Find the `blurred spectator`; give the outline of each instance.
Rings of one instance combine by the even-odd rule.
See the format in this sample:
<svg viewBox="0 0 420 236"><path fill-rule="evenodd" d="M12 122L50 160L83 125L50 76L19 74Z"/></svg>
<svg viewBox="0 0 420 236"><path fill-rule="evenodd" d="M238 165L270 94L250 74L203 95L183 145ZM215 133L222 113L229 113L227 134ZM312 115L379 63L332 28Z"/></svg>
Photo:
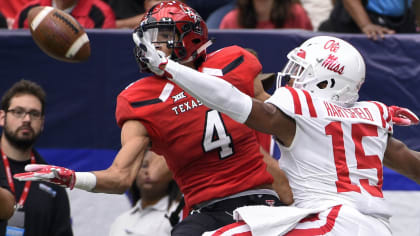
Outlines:
<svg viewBox="0 0 420 236"><path fill-rule="evenodd" d="M133 29L137 27L145 12L149 10L152 6L165 0L127 0L123 1L119 0L107 0L107 1L114 11L116 18L116 28L128 28ZM218 8L228 3L233 3L235 0L215 0L211 1L205 0L184 0L180 2L185 2L197 10L202 18L206 19L208 15L214 11Z"/></svg>
<svg viewBox="0 0 420 236"><path fill-rule="evenodd" d="M116 22L116 28L128 28L132 29L136 28L143 17L145 12L147 12L150 8L156 4L166 0L128 0L124 1L118 0L108 0L109 4L113 9L117 19ZM180 1L183 2L185 1Z"/></svg>
<svg viewBox="0 0 420 236"><path fill-rule="evenodd" d="M0 14L0 28L8 28L7 21L5 17L2 13L1 11Z"/></svg>
<svg viewBox="0 0 420 236"><path fill-rule="evenodd" d="M255 28L262 29L287 28L298 28L310 30L313 30L310 20L301 4L292 2L292 0L237 0L236 8L228 13L223 19L220 25L221 29Z"/></svg>
<svg viewBox="0 0 420 236"><path fill-rule="evenodd" d="M173 179L165 160L162 156L158 155L151 151L148 151L144 158L136 179L133 185L130 189L130 194L134 204L133 208L119 216L112 225L109 236L142 235L169 236L172 228L171 224L168 217L177 208L181 194L178 187Z"/></svg>
<svg viewBox="0 0 420 236"><path fill-rule="evenodd" d="M13 25L14 21L15 18L20 9L26 4L32 0L0 0L0 10L5 18L6 18L7 26L7 28L11 29Z"/></svg>
<svg viewBox="0 0 420 236"><path fill-rule="evenodd" d="M231 3L235 3L235 0L184 0L185 3L197 11L200 15L206 22L207 24L207 20L210 15L211 14L219 8L223 6Z"/></svg>
<svg viewBox="0 0 420 236"><path fill-rule="evenodd" d="M7 231L6 235L18 235L33 236L73 236L71 225L69 200L65 189L50 183L32 182L22 182L12 178L13 174L19 173L23 172L26 165L31 163L46 164L45 160L37 153L33 146L43 129L45 118L45 92L40 86L32 82L25 80L21 80L13 85L3 96L1 100L0 121L0 125L2 128L2 134L0 140L0 152L1 156L0 167L0 183L6 182L8 187L14 195L17 204L13 215L7 222ZM0 220L0 225L4 227L5 221ZM3 230L0 235L5 235Z"/></svg>
<svg viewBox="0 0 420 236"><path fill-rule="evenodd" d="M19 12L15 19L13 27L14 29L21 28L28 28L27 16L30 10L31 9L38 6L51 6L57 8L66 12L70 14L85 28L116 28L115 16L113 11L109 5L101 0L34 0L24 6Z"/></svg>
<svg viewBox="0 0 420 236"><path fill-rule="evenodd" d="M128 28L133 29L138 27L139 23L143 17L145 12L147 12L150 8L156 4L166 0L132 0L128 1L114 0L109 0L109 5L113 8L115 13L117 17L116 26L118 28Z"/></svg>
<svg viewBox="0 0 420 236"><path fill-rule="evenodd" d="M123 0L125 1L117 0L108 0L108 4L110 5L114 12L116 17L116 28L129 28L134 29L139 23L145 11L145 3L149 0ZM154 2L160 2L156 0L156 1L150 0Z"/></svg>
<svg viewBox="0 0 420 236"><path fill-rule="evenodd" d="M333 8L334 2L333 4L334 0L300 0L301 3L311 21L314 31L317 31L320 24L327 19L331 12Z"/></svg>
<svg viewBox="0 0 420 236"><path fill-rule="evenodd" d="M111 6L115 13L117 21L117 28L129 28L133 29L137 27L144 13L148 11L152 6L164 0L123 0L125 1L117 0L104 0ZM235 1L233 0L214 0L210 1L206 0L180 0L185 3L197 10L201 17L205 19L214 11L220 7L226 4Z"/></svg>
<svg viewBox="0 0 420 236"><path fill-rule="evenodd" d="M402 33L417 33L416 15L412 9L412 0L395 0L391 1L371 0L337 0L335 6L328 19L320 25L319 31L346 33L363 33L375 40L379 37L383 38L385 34Z"/></svg>
<svg viewBox="0 0 420 236"><path fill-rule="evenodd" d="M417 32L420 32L420 1L413 1L412 9L414 10L416 17L417 28Z"/></svg>
<svg viewBox="0 0 420 236"><path fill-rule="evenodd" d="M236 2L237 1L231 1L231 2L217 9L211 13L208 17L206 21L207 27L210 29L219 29L221 21L226 14L235 8Z"/></svg>

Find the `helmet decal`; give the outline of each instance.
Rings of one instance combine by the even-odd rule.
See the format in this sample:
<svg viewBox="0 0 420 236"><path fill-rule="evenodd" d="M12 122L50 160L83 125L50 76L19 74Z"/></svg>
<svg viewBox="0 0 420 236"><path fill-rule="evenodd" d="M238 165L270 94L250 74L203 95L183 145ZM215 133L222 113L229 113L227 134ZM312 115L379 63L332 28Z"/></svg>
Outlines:
<svg viewBox="0 0 420 236"><path fill-rule="evenodd" d="M328 40L324 46L325 49L329 49L331 52L336 53L337 53L337 52L340 47L339 42L337 42L334 40L329 40L329 42Z"/></svg>
<svg viewBox="0 0 420 236"><path fill-rule="evenodd" d="M326 60L324 60L323 64L322 62L322 66L329 70L333 71L341 75L342 73L343 75L344 68L344 64L342 67L338 61L338 57L334 56L335 55L330 54Z"/></svg>
<svg viewBox="0 0 420 236"><path fill-rule="evenodd" d="M298 56L304 59L306 58L306 53L303 49L299 49L299 53L298 51L297 56Z"/></svg>

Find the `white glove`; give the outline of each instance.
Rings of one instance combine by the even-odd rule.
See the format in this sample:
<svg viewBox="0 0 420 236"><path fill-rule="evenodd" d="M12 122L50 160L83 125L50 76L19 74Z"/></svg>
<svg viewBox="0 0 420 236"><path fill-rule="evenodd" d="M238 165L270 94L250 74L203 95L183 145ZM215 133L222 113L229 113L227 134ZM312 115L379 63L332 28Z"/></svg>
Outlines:
<svg viewBox="0 0 420 236"><path fill-rule="evenodd" d="M133 40L138 47L141 51L140 61L146 64L149 69L155 74L159 76L171 76L165 72L165 67L168 62L168 60L164 52L157 50L151 42L151 38L153 33L153 29L141 33L133 32Z"/></svg>
<svg viewBox="0 0 420 236"><path fill-rule="evenodd" d="M27 172L14 174L14 178L23 181L42 181L49 182L65 187L69 187L71 190L74 187L76 179L75 173L73 170L62 167L50 165L40 164L29 164L24 167Z"/></svg>

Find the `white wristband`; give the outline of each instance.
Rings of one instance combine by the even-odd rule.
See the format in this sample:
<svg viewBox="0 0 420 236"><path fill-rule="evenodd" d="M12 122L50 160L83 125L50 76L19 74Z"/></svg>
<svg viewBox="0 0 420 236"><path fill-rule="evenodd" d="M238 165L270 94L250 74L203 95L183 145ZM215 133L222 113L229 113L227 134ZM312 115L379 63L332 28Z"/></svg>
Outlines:
<svg viewBox="0 0 420 236"><path fill-rule="evenodd" d="M76 181L74 187L77 188L82 189L87 191L91 191L95 188L96 184L96 175L91 172L75 172Z"/></svg>
<svg viewBox="0 0 420 236"><path fill-rule="evenodd" d="M233 119L238 122L243 123L247 120L252 108L252 98L242 92L228 82L220 78L206 74L177 63L169 59L165 69L168 73L172 75L172 80L190 94L202 102L208 107L224 113Z"/></svg>

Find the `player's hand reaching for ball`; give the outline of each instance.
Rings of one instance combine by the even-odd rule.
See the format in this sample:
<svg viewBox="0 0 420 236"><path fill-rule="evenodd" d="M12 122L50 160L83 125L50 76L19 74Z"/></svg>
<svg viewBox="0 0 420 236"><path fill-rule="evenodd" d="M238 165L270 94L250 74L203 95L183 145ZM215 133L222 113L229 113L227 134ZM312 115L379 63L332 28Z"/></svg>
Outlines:
<svg viewBox="0 0 420 236"><path fill-rule="evenodd" d="M76 179L75 171L62 167L50 165L36 164L30 164L25 166L25 173L19 173L14 175L14 178L23 181L41 181L50 182L64 187L68 187L71 189L73 189Z"/></svg>

